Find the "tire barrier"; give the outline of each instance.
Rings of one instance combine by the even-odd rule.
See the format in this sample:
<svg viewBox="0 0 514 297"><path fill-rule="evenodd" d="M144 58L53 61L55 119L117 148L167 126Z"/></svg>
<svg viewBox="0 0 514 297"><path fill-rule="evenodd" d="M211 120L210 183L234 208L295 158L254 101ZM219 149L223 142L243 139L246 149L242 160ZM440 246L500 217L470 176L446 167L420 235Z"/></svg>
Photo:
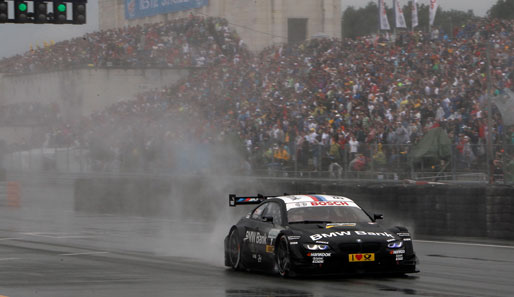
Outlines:
<svg viewBox="0 0 514 297"><path fill-rule="evenodd" d="M0 206L3 205L5 206L19 208L21 203L21 190L20 183L16 181L9 181L5 182L0 182Z"/></svg>
<svg viewBox="0 0 514 297"><path fill-rule="evenodd" d="M97 179L82 178L75 182L75 210L79 211L176 217L174 216L203 219L212 219L220 215L227 206L226 195L233 192L245 195L253 195L260 193L268 195L304 193L321 193L343 195L354 200L370 213L381 213L385 215L384 224L407 226L414 235L429 236L490 238L514 240L514 187L506 186L490 186L482 184L382 183L330 182L318 180L307 181L303 180L261 178L219 179L215 183L207 177L190 177L188 178L174 178L170 180L154 179L119 179L115 178Z"/></svg>

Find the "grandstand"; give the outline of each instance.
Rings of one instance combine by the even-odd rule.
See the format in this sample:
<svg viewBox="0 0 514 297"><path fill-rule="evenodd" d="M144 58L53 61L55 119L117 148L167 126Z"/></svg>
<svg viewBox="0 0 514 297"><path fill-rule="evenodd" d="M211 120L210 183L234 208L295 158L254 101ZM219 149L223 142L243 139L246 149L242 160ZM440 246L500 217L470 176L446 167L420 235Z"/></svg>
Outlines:
<svg viewBox="0 0 514 297"><path fill-rule="evenodd" d="M513 56L514 22L484 19L464 27L454 40L436 39L422 32L405 33L395 41L382 36L343 40L325 38L308 40L300 44L282 44L270 47L258 53L251 53L225 19L188 16L184 19L92 33L83 38L58 43L48 49L25 53L22 57L4 59L0 63L2 69L23 72L71 68L95 58L99 66L109 60L131 67L160 65L197 67L197 71L169 87L139 94L134 99L117 103L80 121L64 122L57 120L49 128L45 138L18 147L61 147L87 149L88 165L91 170L168 170L172 168L190 169L194 172L211 172L218 152L230 172L275 174L300 176L323 172L332 177L383 178L400 179L413 177L413 172L428 172L439 180L485 172L485 138L491 130L496 158L492 164L498 176L503 176L503 169L511 159L514 129L504 124L498 110L493 110L493 126L488 128L486 118L486 42L492 42L492 84L497 94L512 88L514 61ZM434 129L441 130L450 148L447 153L418 160L409 157L411 151ZM62 49L84 51L78 60L66 59L62 63L52 64L54 53ZM29 67L35 61L49 61L44 68ZM286 150L290 158L277 158L277 150ZM99 39L103 42L100 53L94 46ZM142 47L138 42L143 38L148 41Z"/></svg>

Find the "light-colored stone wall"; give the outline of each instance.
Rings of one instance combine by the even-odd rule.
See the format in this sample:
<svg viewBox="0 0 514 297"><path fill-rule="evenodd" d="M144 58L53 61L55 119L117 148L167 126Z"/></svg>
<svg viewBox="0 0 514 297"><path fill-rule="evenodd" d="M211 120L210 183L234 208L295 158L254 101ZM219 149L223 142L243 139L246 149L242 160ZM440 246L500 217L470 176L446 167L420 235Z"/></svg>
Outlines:
<svg viewBox="0 0 514 297"><path fill-rule="evenodd" d="M126 20L124 9L125 0L99 0L100 17L99 22L101 29L106 29L146 23L160 22L169 19L185 17L191 14L226 18L251 50L258 51L270 45L287 42L287 18L307 18L307 37L320 33L324 33L331 37L341 38L341 0L209 0L209 5L202 8L133 20Z"/></svg>
<svg viewBox="0 0 514 297"><path fill-rule="evenodd" d="M57 103L65 118L76 119L82 116L87 116L93 112L98 111L121 100L133 99L135 95L144 91L163 87L171 84L186 76L190 70L180 69L85 69L60 71L45 73L0 76L0 104L26 102Z"/></svg>

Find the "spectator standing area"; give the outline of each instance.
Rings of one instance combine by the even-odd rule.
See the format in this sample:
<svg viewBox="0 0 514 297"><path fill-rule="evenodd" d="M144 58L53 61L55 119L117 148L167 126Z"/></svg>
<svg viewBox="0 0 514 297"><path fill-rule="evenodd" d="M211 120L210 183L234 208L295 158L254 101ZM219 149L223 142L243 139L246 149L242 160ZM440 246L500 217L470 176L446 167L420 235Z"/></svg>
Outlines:
<svg viewBox="0 0 514 297"><path fill-rule="evenodd" d="M483 173L488 166L485 162L485 143L487 134L492 135L495 160L490 165L499 181L503 179L505 165L512 159L512 127L505 126L497 109L492 114L493 124L488 128L486 118L486 44L492 44L491 81L495 93L500 94L506 89L513 89L513 21L479 19L459 29L454 40L437 35L418 32L399 34L395 40L382 37L364 37L353 40L313 39L300 44L275 46L256 54L250 53L224 19L191 17L182 20L92 33L83 38L64 42L1 61L2 69L19 72L59 69L83 64L146 67L154 65L200 67L205 68L165 89L142 93L136 99L117 103L82 120L66 123L74 146L97 152L89 155L102 171L112 168L128 171L163 169L196 172L217 172L216 161L222 160L222 167L230 172L294 174L299 175L330 171L333 177L352 176L360 178L363 172L372 172L372 178L384 177L383 170L394 178L419 177L412 172L430 170L433 178L454 178L456 173ZM439 154L424 155L416 160L411 151L434 129L438 129L444 142L437 145ZM63 55L55 56L55 52L67 52Z"/></svg>

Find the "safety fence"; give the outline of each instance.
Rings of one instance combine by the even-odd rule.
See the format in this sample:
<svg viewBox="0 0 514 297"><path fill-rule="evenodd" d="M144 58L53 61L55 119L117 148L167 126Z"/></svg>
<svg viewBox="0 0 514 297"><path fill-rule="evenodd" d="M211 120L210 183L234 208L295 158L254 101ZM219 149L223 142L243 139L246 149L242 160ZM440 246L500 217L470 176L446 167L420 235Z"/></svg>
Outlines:
<svg viewBox="0 0 514 297"><path fill-rule="evenodd" d="M487 146L483 144L472 145L466 143L447 145L447 148L436 147L429 149L421 156L413 151L414 146L409 144L393 145L362 144L353 149L348 145L341 150L331 150L330 145L318 145L308 147L306 151L296 150L289 161L273 158L271 162L256 171L261 175L268 175L290 177L353 179L391 180L415 179L473 181L486 182L490 180L496 183L514 183L514 145L493 145L491 149L492 153L489 161L487 155Z"/></svg>
<svg viewBox="0 0 514 297"><path fill-rule="evenodd" d="M514 145L492 146L492 158L487 159L487 147L483 145L460 144L448 146L444 151L440 148L430 151L420 157L413 156L413 146L408 144L402 145L386 145L362 144L354 150L348 145L341 149L335 150L328 145L317 144L295 148L280 148L288 151L287 158L278 158L273 146L268 150L249 153L248 161L238 160L235 156L225 172L229 174L280 177L338 179L403 180L407 179L418 180L458 181L508 183L514 183ZM210 151L195 152L194 156L189 152L166 154L177 159L173 161L156 159L146 160L144 154L138 155L137 160L119 156L113 153L111 158L98 159L86 149L76 148L45 148L11 153L4 156L3 163L5 169L16 172L41 172L77 173L100 172L118 174L122 173L171 174L179 171L183 174L194 174L198 173L213 174L213 163L220 163ZM137 166L125 166L129 162ZM172 163L180 169L167 165Z"/></svg>

